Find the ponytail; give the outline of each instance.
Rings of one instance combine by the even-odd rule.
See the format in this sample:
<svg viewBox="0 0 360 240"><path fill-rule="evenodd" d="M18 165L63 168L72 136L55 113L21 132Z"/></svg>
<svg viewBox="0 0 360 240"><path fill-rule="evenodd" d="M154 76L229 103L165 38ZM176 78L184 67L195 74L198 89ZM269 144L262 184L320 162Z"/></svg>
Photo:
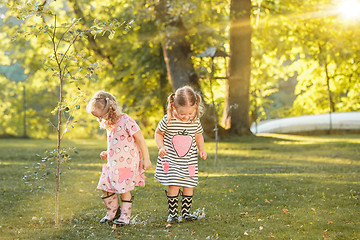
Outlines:
<svg viewBox="0 0 360 240"><path fill-rule="evenodd" d="M173 94L169 95L167 103L167 119L168 123L169 123L173 115L173 106L175 103L175 93L171 93Z"/></svg>
<svg viewBox="0 0 360 240"><path fill-rule="evenodd" d="M195 93L196 95L196 101L195 105L196 107L196 111L195 116L193 120L194 121L201 117L203 115L203 111L204 109L201 96L197 93Z"/></svg>

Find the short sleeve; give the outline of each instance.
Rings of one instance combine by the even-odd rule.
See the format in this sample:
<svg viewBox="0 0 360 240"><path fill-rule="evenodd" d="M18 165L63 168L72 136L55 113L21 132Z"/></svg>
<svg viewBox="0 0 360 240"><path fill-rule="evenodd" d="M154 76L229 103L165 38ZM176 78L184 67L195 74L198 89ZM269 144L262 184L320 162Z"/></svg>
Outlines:
<svg viewBox="0 0 360 240"><path fill-rule="evenodd" d="M125 126L129 135L131 136L135 134L136 132L140 131L140 128L136 122L131 117L127 116L128 119L127 120L125 124Z"/></svg>
<svg viewBox="0 0 360 240"><path fill-rule="evenodd" d="M200 121L198 118L197 122L198 124L197 125L196 134L200 134L204 132Z"/></svg>
<svg viewBox="0 0 360 240"><path fill-rule="evenodd" d="M167 124L168 126L167 121L167 115L165 115L161 120L159 123L157 128L162 132L166 132L167 130Z"/></svg>

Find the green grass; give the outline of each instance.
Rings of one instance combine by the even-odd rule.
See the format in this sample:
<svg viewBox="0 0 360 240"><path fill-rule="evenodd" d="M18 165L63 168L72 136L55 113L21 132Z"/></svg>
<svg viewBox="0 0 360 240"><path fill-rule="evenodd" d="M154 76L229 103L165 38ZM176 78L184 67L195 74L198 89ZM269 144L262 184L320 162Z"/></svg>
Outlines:
<svg viewBox="0 0 360 240"><path fill-rule="evenodd" d="M277 135L273 134L254 137L243 137L219 143L217 166L214 168L215 143L207 142L208 161L199 160L200 176L199 184L194 193L193 211L203 212L203 218L195 222L175 224L169 227L166 222L167 212L167 202L164 192L165 188L153 179L154 169L157 150L153 140L148 140L153 166L146 174L147 180L145 188L138 187L133 193L135 197L132 216L133 224L113 231L109 225L101 225L97 222L105 215L105 209L96 186L100 175L102 162L97 155L105 148L105 140L66 140L66 146L77 147L78 154L72 153L73 158L63 169L61 188L60 210L61 224L57 228L54 224L54 197L47 191L54 192L55 182L53 174L49 174L49 179L40 183L47 189L26 185L22 179L27 168L40 161L46 150L55 149L55 140L38 140L0 139L0 213L0 239L205 239L360 239L360 135L309 136Z"/></svg>

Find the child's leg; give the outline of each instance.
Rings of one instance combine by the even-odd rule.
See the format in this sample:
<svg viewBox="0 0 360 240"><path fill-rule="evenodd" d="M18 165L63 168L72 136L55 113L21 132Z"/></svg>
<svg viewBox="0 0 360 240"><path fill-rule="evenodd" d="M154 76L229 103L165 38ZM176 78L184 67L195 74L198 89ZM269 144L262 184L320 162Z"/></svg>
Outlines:
<svg viewBox="0 0 360 240"><path fill-rule="evenodd" d="M125 193L120 194L122 202L123 201L131 201L132 198L131 193L130 191Z"/></svg>
<svg viewBox="0 0 360 240"><path fill-rule="evenodd" d="M167 191L165 190L167 196L168 204L168 217L167 222L173 223L178 222L178 198L180 190L181 189L177 186L168 186L168 190Z"/></svg>
<svg viewBox="0 0 360 240"><path fill-rule="evenodd" d="M104 218L100 220L100 223L104 223L113 221L114 219L119 217L120 215L120 210L118 196L114 193L103 191L102 198L104 202L107 209L107 214Z"/></svg>
<svg viewBox="0 0 360 240"><path fill-rule="evenodd" d="M192 205L193 189L192 187L183 187L182 202L182 209L181 211L182 219L189 221L195 220L198 219L194 216L190 214L190 209Z"/></svg>
<svg viewBox="0 0 360 240"><path fill-rule="evenodd" d="M168 186L168 188L167 195L170 196L177 196L179 193L180 187L178 186Z"/></svg>
<svg viewBox="0 0 360 240"><path fill-rule="evenodd" d="M112 193L104 191L102 191L102 197L101 195L102 198L108 196L112 194Z"/></svg>
<svg viewBox="0 0 360 240"><path fill-rule="evenodd" d="M132 206L133 198L131 195L130 191L122 194L121 195L121 214L119 218L115 222L114 220L114 224L122 226L129 224L131 215L131 210Z"/></svg>
<svg viewBox="0 0 360 240"><path fill-rule="evenodd" d="M183 195L188 196L192 196L193 194L193 188L191 187L183 187Z"/></svg>

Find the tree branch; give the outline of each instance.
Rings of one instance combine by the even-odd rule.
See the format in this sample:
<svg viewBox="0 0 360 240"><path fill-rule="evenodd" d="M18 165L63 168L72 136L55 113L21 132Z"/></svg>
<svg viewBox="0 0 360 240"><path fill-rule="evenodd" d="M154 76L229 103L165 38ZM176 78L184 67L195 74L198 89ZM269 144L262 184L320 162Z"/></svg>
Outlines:
<svg viewBox="0 0 360 240"><path fill-rule="evenodd" d="M88 37L89 45L92 50L100 56L105 59L110 63L112 67L114 67L114 63L113 63L108 55L104 54L103 50L98 46L96 40L95 42L94 36L90 33L89 32ZM78 4L77 0L70 0L69 2L73 4L73 8L76 16L82 20L85 26L88 22L86 20L84 14L80 8Z"/></svg>

